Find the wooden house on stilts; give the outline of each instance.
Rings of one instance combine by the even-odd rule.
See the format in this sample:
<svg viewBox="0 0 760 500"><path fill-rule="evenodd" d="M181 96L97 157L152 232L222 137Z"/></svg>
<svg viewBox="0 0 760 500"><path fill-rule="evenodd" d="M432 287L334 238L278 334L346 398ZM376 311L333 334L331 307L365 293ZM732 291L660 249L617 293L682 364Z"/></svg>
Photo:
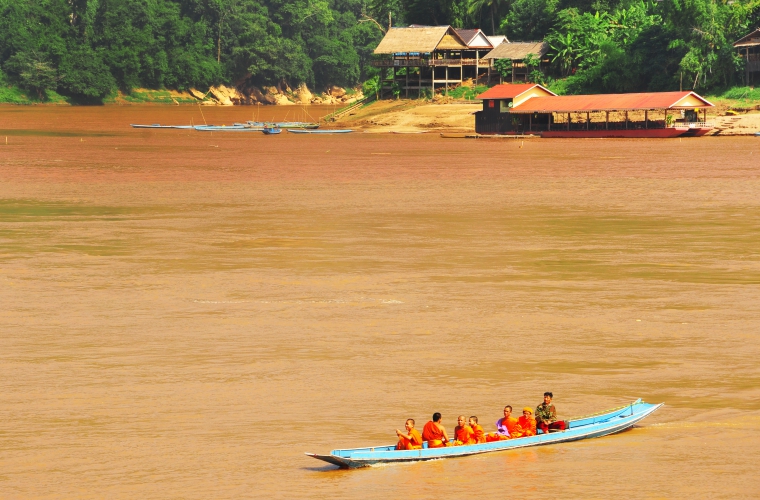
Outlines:
<svg viewBox="0 0 760 500"><path fill-rule="evenodd" d="M753 85L760 74L760 28L758 28L733 44L733 45L739 52L740 57L745 61L745 85Z"/></svg>
<svg viewBox="0 0 760 500"><path fill-rule="evenodd" d="M415 26L402 28L390 28L374 52L376 57L371 64L381 69L381 91L386 95L396 87L403 97L410 97L410 91L418 96L422 95L424 90L429 89L432 95L437 89L443 89L446 94L450 84L458 84L469 77L474 79L490 74L490 63L482 58L486 53L491 51L493 47L481 30L457 30L449 26Z"/></svg>

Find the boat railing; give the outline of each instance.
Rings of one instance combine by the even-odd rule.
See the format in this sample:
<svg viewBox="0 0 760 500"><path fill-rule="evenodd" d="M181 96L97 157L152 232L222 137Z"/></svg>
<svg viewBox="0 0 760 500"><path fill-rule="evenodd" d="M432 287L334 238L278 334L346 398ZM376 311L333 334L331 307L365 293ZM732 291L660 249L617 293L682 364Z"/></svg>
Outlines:
<svg viewBox="0 0 760 500"><path fill-rule="evenodd" d="M713 128L714 124L710 122L677 122L672 126L681 128L685 127L690 128Z"/></svg>

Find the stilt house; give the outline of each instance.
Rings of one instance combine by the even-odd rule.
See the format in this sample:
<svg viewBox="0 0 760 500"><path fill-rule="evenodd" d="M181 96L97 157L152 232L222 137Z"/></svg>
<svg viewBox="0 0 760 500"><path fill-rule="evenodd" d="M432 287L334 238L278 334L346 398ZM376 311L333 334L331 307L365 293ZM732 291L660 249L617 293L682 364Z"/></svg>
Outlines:
<svg viewBox="0 0 760 500"><path fill-rule="evenodd" d="M733 44L734 47L738 49L740 56L745 60L745 85L752 85L760 74L760 27Z"/></svg>
<svg viewBox="0 0 760 500"><path fill-rule="evenodd" d="M376 57L371 64L381 69L381 90L386 92L397 86L404 97L409 97L410 91L420 96L424 89L428 89L434 94L436 89L448 89L448 85L461 83L464 79L475 78L489 73L489 61L481 58L493 48L488 39L480 30L456 30L449 26L416 26L403 28L390 28L374 52Z"/></svg>
<svg viewBox="0 0 760 500"><path fill-rule="evenodd" d="M549 49L549 45L544 42L509 42L500 44L483 57L489 61L489 65L493 66L493 61L501 59L511 60L512 67L511 78L507 78L513 83L521 81L527 82L530 70L524 61L530 53L540 60L538 69L541 70L549 65L549 60L544 58Z"/></svg>

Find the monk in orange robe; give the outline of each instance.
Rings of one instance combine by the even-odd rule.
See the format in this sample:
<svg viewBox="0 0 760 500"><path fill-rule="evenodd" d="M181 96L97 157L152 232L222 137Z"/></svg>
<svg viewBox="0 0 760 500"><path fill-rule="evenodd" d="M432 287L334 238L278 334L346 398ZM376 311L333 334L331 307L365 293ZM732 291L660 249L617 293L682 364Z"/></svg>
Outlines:
<svg viewBox="0 0 760 500"><path fill-rule="evenodd" d="M483 427L478 424L478 418L475 416L471 416L469 419L469 425L472 429L474 434L474 438L476 443L485 443L486 439Z"/></svg>
<svg viewBox="0 0 760 500"><path fill-rule="evenodd" d="M536 436L536 421L533 415L533 411L531 407L525 407L523 410L523 415L518 420L518 424L522 431L521 436L523 437L532 436Z"/></svg>
<svg viewBox="0 0 760 500"><path fill-rule="evenodd" d="M449 441L446 431L441 422L442 417L440 413L436 412L433 416L432 420L426 423L423 429L422 436L423 441L428 441L428 448L435 448L444 447Z"/></svg>
<svg viewBox="0 0 760 500"><path fill-rule="evenodd" d="M421 434L414 428L415 422L413 419L407 419L405 425L406 433L403 432L397 429L396 432L399 438L399 440L396 446L396 450L410 450L421 449L423 440Z"/></svg>
<svg viewBox="0 0 760 500"><path fill-rule="evenodd" d="M512 438L521 437L523 431L519 428L518 419L512 416L512 407L508 405L503 409L504 417L500 419L496 422L497 432L488 434L485 441L489 442L509 439Z"/></svg>
<svg viewBox="0 0 760 500"><path fill-rule="evenodd" d="M475 444L476 442L473 429L467 424L464 416L460 415L458 418L458 424L455 429L455 439L454 446Z"/></svg>

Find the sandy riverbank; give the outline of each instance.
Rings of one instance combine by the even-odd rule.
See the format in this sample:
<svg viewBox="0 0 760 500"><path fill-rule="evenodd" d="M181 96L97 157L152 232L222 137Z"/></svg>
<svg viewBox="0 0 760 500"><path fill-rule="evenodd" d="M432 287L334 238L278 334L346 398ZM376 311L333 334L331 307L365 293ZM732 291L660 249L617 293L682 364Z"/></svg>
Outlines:
<svg viewBox="0 0 760 500"><path fill-rule="evenodd" d="M431 131L442 132L474 132L474 112L482 109L480 102L466 103L435 104L428 101L410 100L383 100L371 104L339 119L336 123L343 128L359 129L369 133L418 133ZM711 135L735 136L740 135L751 135L760 130L760 112L750 112L745 114L708 117L708 120L716 126Z"/></svg>

